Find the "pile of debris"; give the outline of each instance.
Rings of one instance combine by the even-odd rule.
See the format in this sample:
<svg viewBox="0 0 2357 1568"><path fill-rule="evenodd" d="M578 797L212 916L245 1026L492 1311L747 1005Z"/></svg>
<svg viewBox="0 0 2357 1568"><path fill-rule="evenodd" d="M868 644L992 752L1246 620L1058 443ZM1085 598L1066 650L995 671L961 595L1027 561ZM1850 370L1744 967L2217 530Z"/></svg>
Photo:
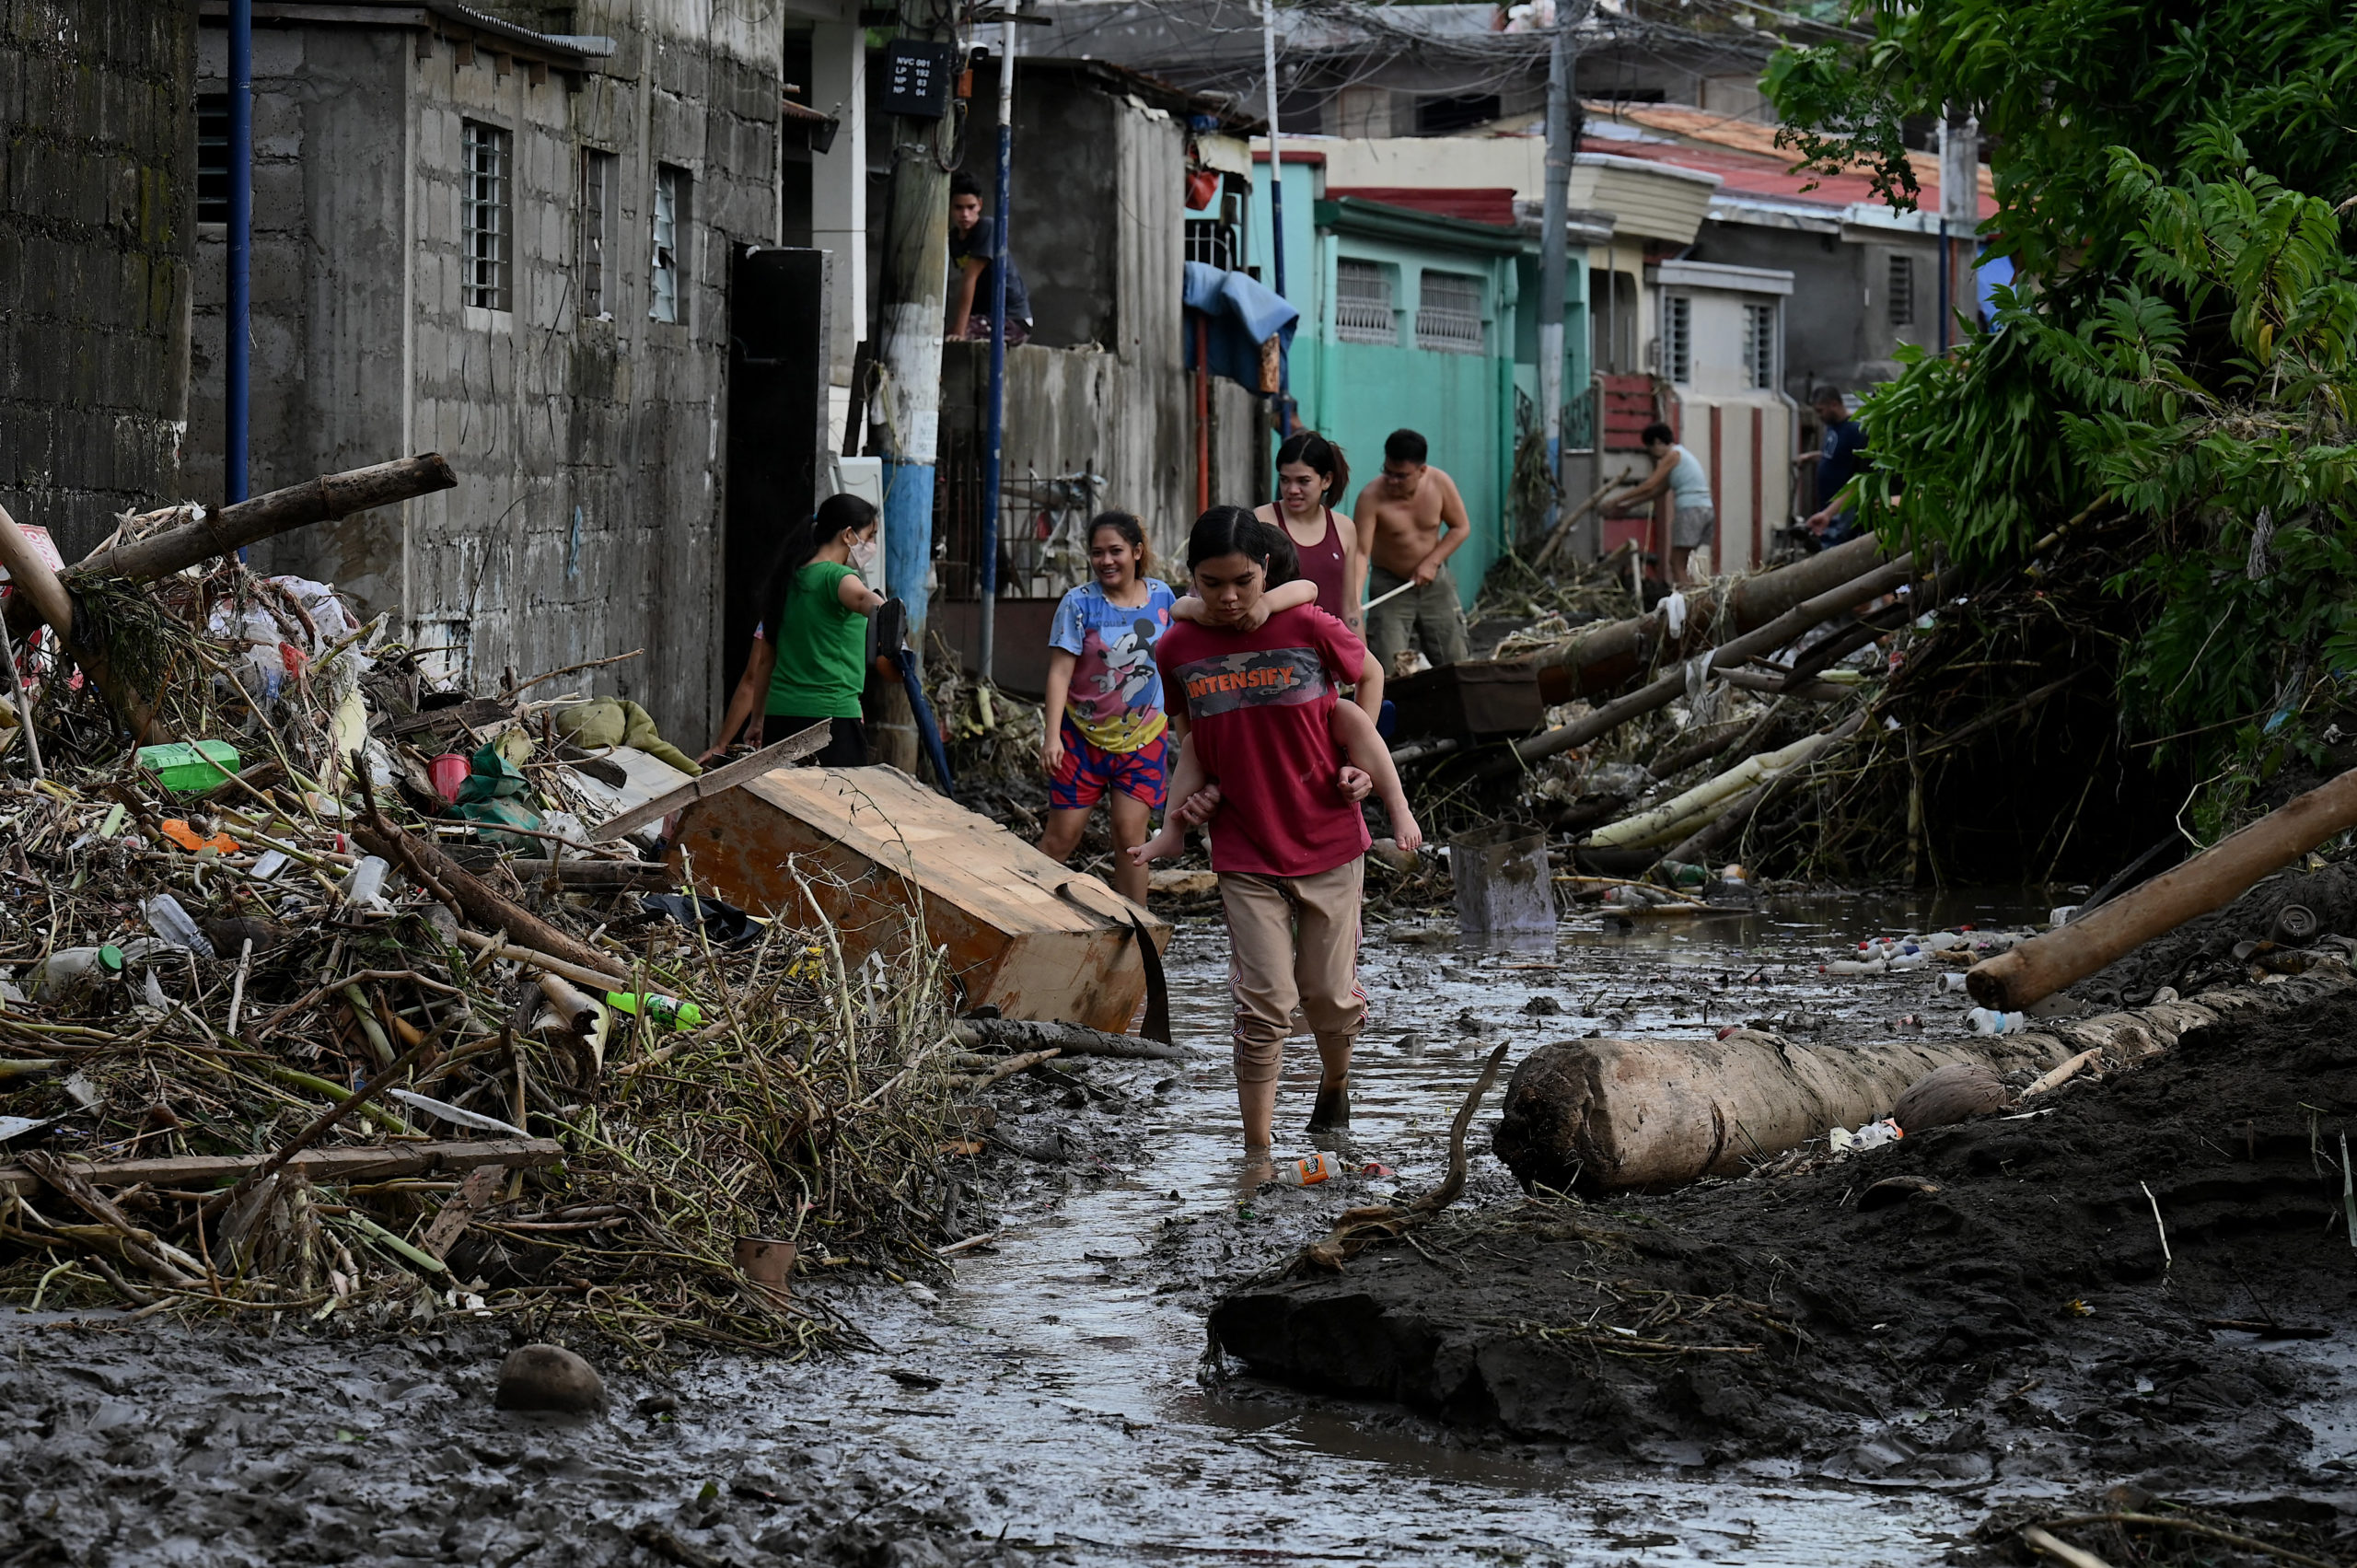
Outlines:
<svg viewBox="0 0 2357 1568"><path fill-rule="evenodd" d="M816 912L799 924L764 920L686 891L657 856L668 810L710 784L628 703L525 699L546 677L481 696L428 680L417 652L387 642L323 585L254 576L225 552L250 540L254 509L305 521L447 483L438 457L331 479L207 517L164 513L74 573L41 572L34 539L5 518L11 621L41 621L7 682L13 723L0 734L0 875L20 890L0 912L0 1287L32 1307L103 1301L400 1325L450 1313L580 1323L650 1352L679 1340L803 1351L846 1327L791 1284L794 1271L856 1263L899 1275L925 1269L955 1233L959 1162L981 1154L972 1092L1028 1063L948 1016L939 957L923 941L862 959ZM750 765L790 762L793 741Z"/></svg>

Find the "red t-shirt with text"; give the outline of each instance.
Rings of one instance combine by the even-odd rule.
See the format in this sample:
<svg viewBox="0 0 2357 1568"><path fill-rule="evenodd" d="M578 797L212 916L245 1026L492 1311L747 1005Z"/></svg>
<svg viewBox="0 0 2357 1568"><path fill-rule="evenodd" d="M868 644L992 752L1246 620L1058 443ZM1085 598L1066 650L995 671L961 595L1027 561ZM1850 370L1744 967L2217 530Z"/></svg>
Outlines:
<svg viewBox="0 0 2357 1568"><path fill-rule="evenodd" d="M1358 805L1341 796L1337 778L1342 760L1331 737L1330 721L1342 680L1355 680L1363 668L1365 645L1341 621L1314 606L1281 610L1253 633L1209 629L1184 621L1172 625L1155 646L1171 711L1188 714L1188 741L1222 793L1222 806L1209 826L1214 870L1303 877L1326 872L1365 853L1371 842Z"/></svg>

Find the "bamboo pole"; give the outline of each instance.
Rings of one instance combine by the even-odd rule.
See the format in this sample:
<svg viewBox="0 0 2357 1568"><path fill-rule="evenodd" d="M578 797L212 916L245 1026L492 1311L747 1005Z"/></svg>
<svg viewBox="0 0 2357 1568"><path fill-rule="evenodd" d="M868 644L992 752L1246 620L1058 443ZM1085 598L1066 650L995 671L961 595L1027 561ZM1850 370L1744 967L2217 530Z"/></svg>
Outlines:
<svg viewBox="0 0 2357 1568"><path fill-rule="evenodd" d="M2357 770L2351 770L2234 833L2182 865L2120 896L2089 915L2025 942L1974 967L1968 974L1968 989L1982 1006L2015 1012L2101 970L2141 945L2198 916L2227 905L2254 884L2357 823Z"/></svg>

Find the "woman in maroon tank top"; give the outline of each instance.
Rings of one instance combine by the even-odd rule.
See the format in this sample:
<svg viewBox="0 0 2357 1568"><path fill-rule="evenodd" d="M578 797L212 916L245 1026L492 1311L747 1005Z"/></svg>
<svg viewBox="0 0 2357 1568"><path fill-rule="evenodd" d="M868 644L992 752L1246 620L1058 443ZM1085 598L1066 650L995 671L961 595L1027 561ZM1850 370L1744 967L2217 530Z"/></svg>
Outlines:
<svg viewBox="0 0 2357 1568"><path fill-rule="evenodd" d="M1348 470L1343 450L1313 431L1299 431L1282 445L1278 456L1278 501L1260 507L1255 516L1285 529L1298 550L1300 576L1318 586L1317 606L1361 633L1364 562L1359 559L1355 524L1333 511L1329 501L1347 493Z"/></svg>

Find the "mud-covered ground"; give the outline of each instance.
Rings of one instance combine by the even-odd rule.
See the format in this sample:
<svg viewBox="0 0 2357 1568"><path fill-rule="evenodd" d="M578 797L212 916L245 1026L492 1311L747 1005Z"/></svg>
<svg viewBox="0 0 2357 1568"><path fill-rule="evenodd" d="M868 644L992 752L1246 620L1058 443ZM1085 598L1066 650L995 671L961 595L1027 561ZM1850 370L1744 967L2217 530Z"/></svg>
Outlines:
<svg viewBox="0 0 2357 1568"><path fill-rule="evenodd" d="M1370 922L1364 976L1375 1000L1341 1179L1306 1191L1260 1183L1237 1160L1219 934L1183 928L1170 965L1179 1034L1205 1049L1191 1066L1105 1063L1010 1081L964 1217L988 1242L908 1286L874 1274L805 1280L876 1346L810 1365L701 1353L636 1366L585 1340L614 1398L607 1413L574 1420L499 1413L489 1398L508 1330L454 1314L401 1335L350 1337L259 1322L198 1324L0 1309L0 1563L568 1563L1366 1562L1904 1564L1980 1551L1972 1531L1997 1508L2052 1504L2124 1481L2246 1505L2283 1495L2331 1520L2347 1450L2337 1339L2272 1342L2198 1328L2205 1317L2338 1328L2357 1260L2324 1217L2337 1203L2337 1118L2357 1107L2357 1074L2318 1037L2257 1076L2228 1066L2269 1049L2199 1040L2146 1073L2068 1094L2047 1117L1916 1140L1847 1167L1589 1208L1529 1206L1485 1148L1496 1100L1474 1130L1473 1178L1457 1209L1417 1245L1365 1254L1344 1279L1459 1348L1480 1342L1492 1407L1270 1363L1288 1382L1206 1348L1205 1322L1225 1295L1242 1303L1346 1206L1427 1190L1445 1169L1445 1132L1489 1048L1588 1031L1674 1033L1760 1016L1818 1039L1867 1038L1944 1006L1922 973L1832 983L1815 968L1831 946L1935 914L1849 904L1616 935L1586 923L1537 952L1461 949L1446 928ZM1945 1190L1862 1214L1850 1189L1882 1172L1922 1174ZM1442 1365L1408 1332L1348 1342L1352 1365ZM1306 1049L1291 1065L1279 1128L1291 1152L1313 1074ZM2317 1167L2277 1091L2321 1109ZM2162 1270L2151 1221L2136 1180L2160 1196L2177 1260ZM2069 1199L2081 1217L2060 1232L2037 1210ZM2232 1262L2266 1299L2233 1296Z"/></svg>
<svg viewBox="0 0 2357 1568"><path fill-rule="evenodd" d="M2304 1012L2197 1029L2142 1068L2064 1089L2044 1112L1945 1128L1795 1173L1585 1203L1501 1195L1467 1204L1408 1243L1371 1247L1341 1275L1264 1278L1225 1295L1210 1316L1213 1336L1253 1373L1332 1393L1392 1400L1469 1425L1563 1443L1579 1455L1711 1467L1782 1457L1817 1475L1869 1484L1959 1487L2124 1480L2174 1496L2300 1494L2327 1518L2357 1503L2357 1391L2347 1379L2357 1318L2357 1257L2347 1228L2343 1135L2357 1117L2357 996L2340 995Z"/></svg>

